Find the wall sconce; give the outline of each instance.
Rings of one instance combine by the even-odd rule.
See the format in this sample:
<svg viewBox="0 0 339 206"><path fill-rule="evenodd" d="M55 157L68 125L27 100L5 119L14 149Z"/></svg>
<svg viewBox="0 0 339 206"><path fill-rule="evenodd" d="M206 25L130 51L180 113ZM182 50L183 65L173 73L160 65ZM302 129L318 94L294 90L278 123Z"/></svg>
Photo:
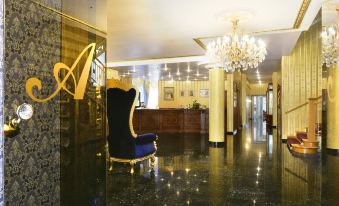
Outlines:
<svg viewBox="0 0 339 206"><path fill-rule="evenodd" d="M24 103L19 106L18 107L16 113L18 117L13 119L10 119L4 126L4 133L6 138L11 138L15 136L19 133L20 130L19 127L21 120L26 120L30 119L33 115L33 110L34 112L32 105L25 103Z"/></svg>

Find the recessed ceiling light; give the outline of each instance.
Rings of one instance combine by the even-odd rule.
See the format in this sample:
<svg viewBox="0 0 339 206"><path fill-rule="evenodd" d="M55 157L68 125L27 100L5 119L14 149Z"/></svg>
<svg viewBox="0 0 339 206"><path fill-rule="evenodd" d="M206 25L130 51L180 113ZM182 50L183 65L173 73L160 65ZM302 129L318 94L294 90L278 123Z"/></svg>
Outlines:
<svg viewBox="0 0 339 206"><path fill-rule="evenodd" d="M191 71L190 67L190 63L188 61L187 64L187 71L186 69L187 73L190 73Z"/></svg>
<svg viewBox="0 0 339 206"><path fill-rule="evenodd" d="M200 76L199 69L197 69L197 71L196 76L199 77Z"/></svg>
<svg viewBox="0 0 339 206"><path fill-rule="evenodd" d="M176 75L179 76L180 76L180 69L178 65Z"/></svg>
<svg viewBox="0 0 339 206"><path fill-rule="evenodd" d="M164 71L167 71L168 70L167 65L165 62Z"/></svg>

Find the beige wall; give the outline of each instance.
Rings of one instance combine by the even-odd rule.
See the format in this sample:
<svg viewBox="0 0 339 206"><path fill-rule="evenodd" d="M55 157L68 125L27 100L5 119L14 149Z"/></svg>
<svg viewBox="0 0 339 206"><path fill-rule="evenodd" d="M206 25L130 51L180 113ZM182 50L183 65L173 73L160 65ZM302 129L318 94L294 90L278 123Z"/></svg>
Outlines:
<svg viewBox="0 0 339 206"><path fill-rule="evenodd" d="M108 68L106 71L106 79L119 79L120 81L120 77L119 74L117 70L111 69Z"/></svg>
<svg viewBox="0 0 339 206"><path fill-rule="evenodd" d="M249 87L249 91L248 95L251 96L266 96L267 88L268 88L268 84L250 84Z"/></svg>
<svg viewBox="0 0 339 206"><path fill-rule="evenodd" d="M282 77L282 131L283 139L287 139L287 135L294 135L296 131L303 131L307 127L308 121L308 114L307 105L300 108L294 111L287 113L286 112L308 101L308 98L315 98L321 96L322 92L322 78L321 55L321 40L320 36L321 30L321 21L317 21L319 22L311 26L309 30L302 33L297 43L290 56L284 56L282 59L282 69L281 73ZM318 117L317 122L321 122L321 104L318 104Z"/></svg>
<svg viewBox="0 0 339 206"><path fill-rule="evenodd" d="M159 108L180 108L188 105L189 104L192 106L193 101L196 100L202 105L209 107L209 97L200 97L200 89L209 89L209 81L192 81L188 82L184 81L159 81L158 85L159 91ZM174 101L165 101L164 98L164 88L166 87L174 87ZM192 97L189 96L189 91L191 90L195 91L194 92L194 96ZM184 97L180 97L180 91L184 91L185 95Z"/></svg>
<svg viewBox="0 0 339 206"><path fill-rule="evenodd" d="M273 125L273 126L277 126L277 119L278 121L277 114L277 103L278 89L279 73L277 72L273 72L272 77L273 94L273 123L272 121Z"/></svg>

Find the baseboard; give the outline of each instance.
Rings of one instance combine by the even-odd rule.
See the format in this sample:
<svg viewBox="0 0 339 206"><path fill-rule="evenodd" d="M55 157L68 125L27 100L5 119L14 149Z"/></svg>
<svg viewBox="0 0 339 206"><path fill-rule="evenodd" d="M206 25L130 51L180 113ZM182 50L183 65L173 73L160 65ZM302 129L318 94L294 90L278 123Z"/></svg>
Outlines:
<svg viewBox="0 0 339 206"><path fill-rule="evenodd" d="M218 148L223 148L225 146L225 142L213 142L209 141L209 147Z"/></svg>
<svg viewBox="0 0 339 206"><path fill-rule="evenodd" d="M339 149L334 149L328 148L326 149L327 153L328 154L336 156L339 156Z"/></svg>

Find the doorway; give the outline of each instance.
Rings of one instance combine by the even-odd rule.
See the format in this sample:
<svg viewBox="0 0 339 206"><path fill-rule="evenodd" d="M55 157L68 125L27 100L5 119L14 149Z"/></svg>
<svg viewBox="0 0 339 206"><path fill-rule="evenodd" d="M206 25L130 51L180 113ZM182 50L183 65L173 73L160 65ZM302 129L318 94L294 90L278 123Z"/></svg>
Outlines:
<svg viewBox="0 0 339 206"><path fill-rule="evenodd" d="M267 108L266 103L266 96L252 96L252 120L255 121L264 121L265 119L265 114L267 113L266 108Z"/></svg>

